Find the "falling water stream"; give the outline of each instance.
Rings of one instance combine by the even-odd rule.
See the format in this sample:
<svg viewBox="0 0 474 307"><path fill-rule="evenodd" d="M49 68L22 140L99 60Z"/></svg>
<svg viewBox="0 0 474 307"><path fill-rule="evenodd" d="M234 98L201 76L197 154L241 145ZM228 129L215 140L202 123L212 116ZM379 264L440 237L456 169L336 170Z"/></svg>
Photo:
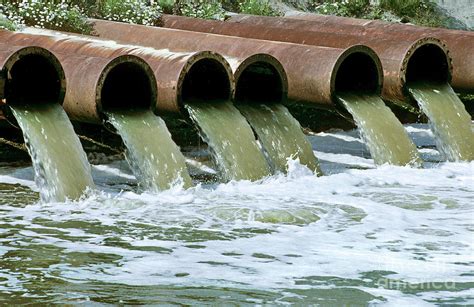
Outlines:
<svg viewBox="0 0 474 307"><path fill-rule="evenodd" d="M302 131L300 124L290 113L286 107L280 104L271 104L267 105L259 104L239 104L238 108L249 122L256 133L271 162L276 170L283 172L287 172L288 168L288 158L299 160L300 164L304 165L317 174L322 175L319 163L313 152L311 145Z"/></svg>
<svg viewBox="0 0 474 307"><path fill-rule="evenodd" d="M378 96L346 93L337 95L339 100L352 115L364 139L373 159L377 165L387 164L398 165L409 165L418 166L422 163L415 145L409 137L403 126L393 113Z"/></svg>
<svg viewBox="0 0 474 307"><path fill-rule="evenodd" d="M41 197L44 202L64 201L68 199L79 199L88 188L94 188L94 183L91 175L90 166L86 155L69 119L60 104L35 104L33 105L19 105L11 106L14 115L24 135L26 145L32 159L35 172L35 179L41 191Z"/></svg>
<svg viewBox="0 0 474 307"><path fill-rule="evenodd" d="M179 148L173 141L164 121L150 111L144 111L117 110L107 113L110 122L115 128L122 138L127 148L127 152L126 157L131 167L143 190L152 191L156 192L170 188L181 183L186 188L191 186L192 182L186 167L185 160Z"/></svg>
<svg viewBox="0 0 474 307"><path fill-rule="evenodd" d="M471 128L471 117L465 108L462 102L455 93L449 84L417 83L409 86L410 93L412 94L423 112L428 118L433 132L436 136L438 148L446 157L450 161L470 161L474 160L474 134Z"/></svg>
<svg viewBox="0 0 474 307"><path fill-rule="evenodd" d="M270 171L268 164L254 137L253 131L246 120L239 111L231 102L198 102L185 104L192 120L198 125L202 133L203 139L207 142L220 169L224 180L257 180L269 175Z"/></svg>

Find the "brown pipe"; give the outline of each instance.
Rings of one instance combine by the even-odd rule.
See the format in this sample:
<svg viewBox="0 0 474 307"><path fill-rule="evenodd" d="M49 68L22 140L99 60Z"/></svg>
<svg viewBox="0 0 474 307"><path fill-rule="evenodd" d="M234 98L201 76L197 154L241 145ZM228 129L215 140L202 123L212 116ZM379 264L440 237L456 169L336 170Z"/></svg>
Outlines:
<svg viewBox="0 0 474 307"><path fill-rule="evenodd" d="M66 90L66 83L64 71L57 57L46 49L34 46L25 46L10 44L1 40L0 47L0 69L3 81L0 90L0 99L4 100L5 104L11 104L28 102L37 103L63 103Z"/></svg>
<svg viewBox="0 0 474 307"><path fill-rule="evenodd" d="M72 54L81 57L92 58L81 65L77 62L70 65L71 70L78 76L78 84L90 83L98 86L96 91L88 92L87 103L76 103L69 108L65 102L65 108L70 114L73 119L95 123L99 123L102 118L102 86L107 84L105 80L110 72L114 72L117 91L106 91L111 94L106 97L107 104L120 103L128 107L138 103L140 107L149 106L159 112L181 112L183 101L190 99L230 99L233 92L233 81L232 74L229 64L218 54L209 51L180 53L134 46L120 45L114 42L106 41L85 36L69 35L52 31L27 29L31 33L16 33L5 31L0 31L0 39L7 42L39 45L47 47L54 53L63 54L62 62L75 62L68 57ZM66 102L81 99L79 91L76 95L66 96ZM114 69L116 63L120 68ZM119 57L122 59L111 62ZM99 71L106 75L100 76ZM132 89L129 84L135 85Z"/></svg>
<svg viewBox="0 0 474 307"><path fill-rule="evenodd" d="M34 46L29 47L6 44L2 41L0 44L0 121L5 120L16 127L16 121L11 113L10 109L6 107L8 104L35 103L56 103L63 104L66 90L66 80L64 71L57 57L45 49Z"/></svg>
<svg viewBox="0 0 474 307"><path fill-rule="evenodd" d="M279 103L283 103L287 100L288 94L288 80L286 72L280 62L272 56L267 54L254 54L245 59L237 65L234 69L235 88L234 101L238 103L242 102Z"/></svg>
<svg viewBox="0 0 474 307"><path fill-rule="evenodd" d="M177 30L126 24L108 21L94 20L95 32L102 38L111 39L124 43L136 44L158 48L167 48L179 51L202 50L210 49L225 55L232 64L234 68L250 56L257 54L269 54L281 63L288 77L288 98L293 101L330 107L334 106L333 102L334 93L339 90L349 90L351 86L358 90L376 93L380 91L382 80L382 72L380 62L377 56L371 49L364 46L353 46L345 50L331 48L307 46L293 44L247 39Z"/></svg>
<svg viewBox="0 0 474 307"><path fill-rule="evenodd" d="M440 41L434 38L426 38L410 40L393 40L369 38L363 39L355 35L341 34L335 26L332 32L307 31L296 27L290 30L279 26L279 21L286 22L284 18L275 19L274 26L268 26L274 18L267 17L263 19L265 24L254 25L253 23L241 22L225 22L204 20L170 15L163 15L161 20L164 27L208 33L285 42L300 44L338 48L345 48L357 44L363 43L372 48L380 57L384 71L384 84L382 95L384 99L398 103L410 102L410 98L405 87L406 80L412 80L411 76L433 78L437 80L450 81L452 68L451 62L445 45ZM424 73L419 74L410 67L423 67ZM243 16L251 20L261 20L256 16Z"/></svg>
<svg viewBox="0 0 474 307"><path fill-rule="evenodd" d="M230 17L228 22L263 27L267 27L281 30L286 33L290 31L298 31L302 33L306 33L311 32L306 36L319 36L323 33L330 34L334 33L354 37L356 42L366 44L370 46L372 42L379 40L413 41L428 37L435 37L442 40L447 46L450 51L453 63L453 71L452 86L457 90L463 92L474 92L474 47L474 32L415 26L406 24L392 23L376 20L368 20L334 16L329 16L305 13L281 18L245 15L238 15ZM326 45L328 41L324 40L320 45ZM340 41L339 44L344 44L344 41Z"/></svg>

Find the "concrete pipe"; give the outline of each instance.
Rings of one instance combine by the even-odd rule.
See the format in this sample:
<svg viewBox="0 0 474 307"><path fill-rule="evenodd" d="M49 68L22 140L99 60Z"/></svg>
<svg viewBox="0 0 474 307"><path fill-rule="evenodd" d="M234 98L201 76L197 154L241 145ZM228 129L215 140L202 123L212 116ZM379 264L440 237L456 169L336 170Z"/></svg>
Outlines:
<svg viewBox="0 0 474 307"><path fill-rule="evenodd" d="M282 66L287 75L288 83L288 97L290 101L326 107L334 107L334 93L339 90L352 90L379 93L382 83L382 71L380 61L377 56L371 49L364 46L353 46L344 50L324 47L318 47L250 39L244 39L226 36L135 25L108 21L94 20L95 31L100 37L115 40L122 43L127 43L158 48L167 48L178 51L205 50L209 49L224 55L230 63L239 62L255 54L268 54L275 58Z"/></svg>

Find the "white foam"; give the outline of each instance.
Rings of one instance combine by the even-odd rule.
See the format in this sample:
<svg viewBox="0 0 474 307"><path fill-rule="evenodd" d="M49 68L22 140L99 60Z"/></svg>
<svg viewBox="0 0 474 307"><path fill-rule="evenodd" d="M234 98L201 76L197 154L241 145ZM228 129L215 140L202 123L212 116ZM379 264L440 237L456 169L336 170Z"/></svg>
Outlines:
<svg viewBox="0 0 474 307"><path fill-rule="evenodd" d="M90 281L136 285L210 286L290 292L297 289L322 289L353 288L384 298L373 301L391 306L429 304L434 300L452 297L468 300L473 295L466 289L440 292L433 289L414 294L400 289L379 288L380 281L367 277L367 273L387 272L381 277L413 284L454 282L458 284L472 282L472 264L474 260L472 233L474 229L472 198L474 194L474 163L427 163L424 169L388 166L373 168L373 160L354 155L318 151L336 146L331 141L338 138L340 146L359 142L325 134L310 137L324 170L331 170L332 175L316 177L292 160L289 175L276 175L257 182L244 181L194 187L188 190L174 189L156 194L136 194L133 190L124 192L110 186L111 193L96 193L81 201L62 204L31 205L24 207L5 207L10 218L28 227L22 233L23 238L34 238L36 244L49 244L65 249L61 252L89 252L111 254L121 257L118 262L87 263L82 266L73 266L64 261L50 268L43 268L45 274L53 270L65 280ZM114 183L128 182L130 176L117 170L117 166L99 166L103 180L113 178ZM38 231L42 220L52 221L47 227L68 233L68 237ZM80 221L89 226L82 228L63 228L61 222ZM427 125L408 132L417 143L417 135L428 131ZM347 281L342 287L331 282L335 277ZM312 279L321 281L313 283L296 282ZM110 244L111 238L124 244ZM4 241L7 248L17 248ZM6 174L0 180L10 180ZM16 286L22 282L12 281Z"/></svg>

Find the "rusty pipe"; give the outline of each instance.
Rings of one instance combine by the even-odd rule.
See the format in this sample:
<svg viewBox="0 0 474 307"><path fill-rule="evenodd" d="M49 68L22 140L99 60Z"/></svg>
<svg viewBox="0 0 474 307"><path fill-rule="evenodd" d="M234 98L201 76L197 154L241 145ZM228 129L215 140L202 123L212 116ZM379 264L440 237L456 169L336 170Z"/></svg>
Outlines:
<svg viewBox="0 0 474 307"><path fill-rule="evenodd" d="M2 41L0 44L0 69L2 77L3 85L0 89L0 99L4 99L5 105L14 104L27 102L32 103L63 103L66 90L66 83L65 74L61 64L57 57L46 49L34 46L25 46L9 44Z"/></svg>
<svg viewBox="0 0 474 307"><path fill-rule="evenodd" d="M371 38L361 39L360 36L340 33L335 26L332 32L307 31L296 27L290 29L280 26L280 19L283 24L289 23L283 18L276 19L268 17L260 19L256 16L244 16L236 20L245 20L238 22L233 20L225 22L204 20L170 15L162 15L161 20L163 26L178 29L225 35L231 35L241 37L293 43L315 46L322 46L336 48L345 48L362 43L373 49L380 57L384 72L384 84L382 92L382 97L390 102L401 103L411 102L406 86L406 80L413 80L411 76L447 81L451 81L452 64L446 47L440 40L433 38L427 38L395 41L387 39L377 39ZM423 67L425 73L418 74L410 67ZM256 20L247 24L246 20ZM429 58L431 63L424 61ZM424 56L418 56L421 52ZM265 23L259 22L262 19Z"/></svg>
<svg viewBox="0 0 474 307"><path fill-rule="evenodd" d="M128 45L122 45L112 42L86 36L74 35L45 30L27 29L28 33L0 32L0 39L13 42L22 42L26 44L40 44L55 52L95 58L109 61L120 56L128 56L142 63L142 77L123 75L123 82L135 80L136 86L141 86L147 88L140 90L136 89L137 92L150 93L156 98L151 104L151 108L158 113L169 112L179 112L183 110L183 104L186 100L201 99L230 99L233 92L234 83L230 67L223 57L216 53L207 51L197 52L171 52L167 50L158 50ZM97 123L101 120L101 105L96 98L95 104L90 104L83 110L76 106L71 112L74 119ZM136 97L129 97L132 93L126 97L130 101L122 102L128 106L138 101ZM83 78L88 78L85 70ZM76 114L75 110L86 114ZM135 92L137 97L141 94ZM148 79L144 80L146 74ZM149 66L144 63L145 60Z"/></svg>
<svg viewBox="0 0 474 307"><path fill-rule="evenodd" d="M436 28L432 28L398 23L393 23L377 20L368 20L334 16L329 16L306 13L280 18L244 15L238 15L230 17L228 22L233 23L273 28L285 31L298 31L302 33L311 33L316 32L316 34L307 34L307 36L315 35L320 37L321 33L346 35L354 37L356 42L366 44L370 46L370 41L382 40L392 40L401 41L405 40L412 41L428 37L435 37L444 42L450 51L450 55L453 62L453 72L452 85L457 91L464 92L474 92L474 54L472 51L474 48L474 32ZM326 45L327 41L323 40L322 45ZM344 44L343 40L338 44Z"/></svg>
<svg viewBox="0 0 474 307"><path fill-rule="evenodd" d="M240 63L250 56L257 54L266 54L270 55L280 62L287 75L288 83L288 99L297 102L328 107L334 107L334 96L336 91L353 89L363 91L379 93L382 83L382 72L380 62L377 56L371 49L364 46L354 46L344 50L340 49L299 45L286 43L246 39L218 35L151 27L99 20L94 20L95 31L100 37L115 40L122 43L135 44L157 48L167 48L178 51L185 51L210 49L225 55L230 63ZM235 72L236 65L232 64Z"/></svg>
<svg viewBox="0 0 474 307"><path fill-rule="evenodd" d="M18 126L15 119L10 110L7 106L16 104L29 103L39 104L48 103L56 103L63 104L66 90L66 80L64 71L57 57L44 48L33 46L19 46L2 43L0 45L0 120L5 120L12 125L16 127Z"/></svg>
<svg viewBox="0 0 474 307"><path fill-rule="evenodd" d="M287 100L288 94L288 79L285 70L280 62L272 56L267 54L255 54L246 58L233 67L234 77L236 85L233 100L237 103L283 103Z"/></svg>

